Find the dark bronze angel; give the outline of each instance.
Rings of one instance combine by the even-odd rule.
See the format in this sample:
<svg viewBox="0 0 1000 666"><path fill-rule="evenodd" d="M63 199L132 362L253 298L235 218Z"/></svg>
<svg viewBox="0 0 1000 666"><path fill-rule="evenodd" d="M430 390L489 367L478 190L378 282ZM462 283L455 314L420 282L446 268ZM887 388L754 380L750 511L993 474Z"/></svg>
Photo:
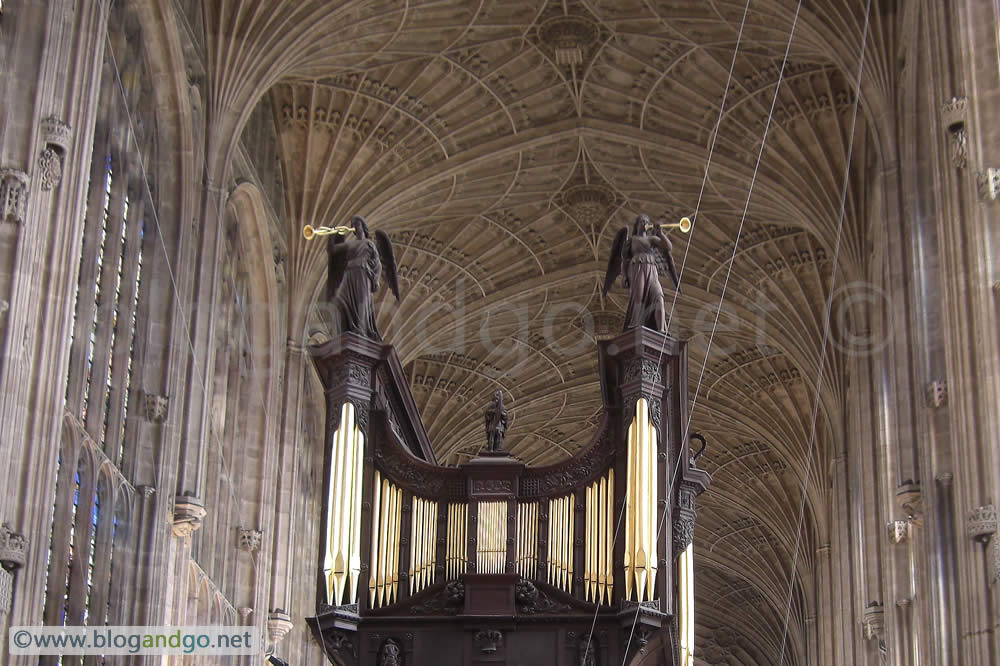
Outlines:
<svg viewBox="0 0 1000 666"><path fill-rule="evenodd" d="M666 329L664 305L664 294L659 279L658 262L664 262L674 283L675 289L679 289L679 280L671 252L672 246L661 226L653 223L647 215L639 215L635 220L630 238L627 227L621 228L616 235L612 245L603 291L605 296L620 274L629 296L625 319L625 331L641 325L664 333Z"/></svg>
<svg viewBox="0 0 1000 666"><path fill-rule="evenodd" d="M339 235L333 235L328 238L328 267L327 298L334 306L337 333L351 332L372 339L382 341L377 329L374 296L380 285L380 277L384 270L387 284L398 302L400 298L396 264L390 240L385 232L377 230L372 241L367 224L361 216L354 216L349 224L354 230L354 239Z"/></svg>

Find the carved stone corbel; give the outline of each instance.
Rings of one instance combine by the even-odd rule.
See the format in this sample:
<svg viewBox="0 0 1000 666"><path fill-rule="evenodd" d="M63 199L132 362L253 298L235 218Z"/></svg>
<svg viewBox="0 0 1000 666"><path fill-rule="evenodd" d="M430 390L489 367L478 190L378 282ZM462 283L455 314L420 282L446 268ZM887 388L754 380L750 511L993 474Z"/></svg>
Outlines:
<svg viewBox="0 0 1000 666"><path fill-rule="evenodd" d="M180 538L187 538L201 527L203 518L208 514L200 499L190 496L177 496L175 499L172 526L173 535Z"/></svg>
<svg viewBox="0 0 1000 666"><path fill-rule="evenodd" d="M278 608L268 613L267 620L267 631L268 641L273 645L279 643L289 632L294 626L290 615L285 612L284 609Z"/></svg>
<svg viewBox="0 0 1000 666"><path fill-rule="evenodd" d="M25 217L28 192L28 177L25 172L15 169L4 168L0 170L0 222L11 222L15 224L23 224Z"/></svg>
<svg viewBox="0 0 1000 666"><path fill-rule="evenodd" d="M990 575L990 584L996 583L1000 578L1000 539L996 538L997 526L997 514L993 504L978 507L969 514L967 529L969 537L980 543L986 544Z"/></svg>

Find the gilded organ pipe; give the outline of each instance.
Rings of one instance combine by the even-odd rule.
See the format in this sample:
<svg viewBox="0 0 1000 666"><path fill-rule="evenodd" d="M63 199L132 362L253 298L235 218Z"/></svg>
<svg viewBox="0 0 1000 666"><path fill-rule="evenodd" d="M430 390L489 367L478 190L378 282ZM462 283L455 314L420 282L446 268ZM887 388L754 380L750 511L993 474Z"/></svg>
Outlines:
<svg viewBox="0 0 1000 666"><path fill-rule="evenodd" d="M634 592L637 601L653 600L657 565L656 474L657 434L649 415L649 405L645 398L639 398L636 403L636 412L628 431L628 446L626 500L626 524L624 565L625 573L625 598L631 601Z"/></svg>
<svg viewBox="0 0 1000 666"><path fill-rule="evenodd" d="M505 572L506 553L507 501L489 501L479 503L479 513L477 523L477 572L485 574L499 574Z"/></svg>
<svg viewBox="0 0 1000 666"><path fill-rule="evenodd" d="M613 511L614 485L614 472L612 468L607 474L586 488L585 572L584 576L585 598L597 604L610 603L613 586L612 551L614 536Z"/></svg>
<svg viewBox="0 0 1000 666"><path fill-rule="evenodd" d="M537 540L538 518L538 502L532 502L518 505L517 524L517 571L523 578L534 578L537 570Z"/></svg>
<svg viewBox="0 0 1000 666"><path fill-rule="evenodd" d="M694 579L693 556L693 543L688 545L678 558L678 582L679 622L678 631L681 653L681 666L694 666L694 644L695 640L694 631L695 624L694 609Z"/></svg>
<svg viewBox="0 0 1000 666"><path fill-rule="evenodd" d="M446 573L449 580L457 578L466 572L466 549L468 504L455 502L448 505L448 532L446 552Z"/></svg>
<svg viewBox="0 0 1000 666"><path fill-rule="evenodd" d="M422 590L433 582L433 574L436 562L436 543L437 505L435 501L414 497L411 527L409 575L411 595Z"/></svg>
<svg viewBox="0 0 1000 666"><path fill-rule="evenodd" d="M373 495L373 525L371 541L371 556L369 582L370 605L374 608L390 604L396 599L398 589L399 537L401 523L400 510L403 490L393 484L376 470L374 478Z"/></svg>
<svg viewBox="0 0 1000 666"><path fill-rule="evenodd" d="M340 423L333 436L331 449L329 487L327 502L326 531L327 536L323 568L326 584L327 603L334 605L357 603L360 568L361 492L364 449L364 435L356 425L354 407L350 402L342 404Z"/></svg>
<svg viewBox="0 0 1000 666"><path fill-rule="evenodd" d="M549 514L548 555L548 561L547 570L549 583L567 592L572 592L573 571L574 517L574 503L572 494L550 500Z"/></svg>

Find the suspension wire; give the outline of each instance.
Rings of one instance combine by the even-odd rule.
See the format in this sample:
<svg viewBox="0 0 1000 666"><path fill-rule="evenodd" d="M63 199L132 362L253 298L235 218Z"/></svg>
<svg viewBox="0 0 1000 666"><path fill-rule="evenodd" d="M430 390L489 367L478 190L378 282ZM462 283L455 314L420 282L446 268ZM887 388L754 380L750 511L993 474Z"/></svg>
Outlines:
<svg viewBox="0 0 1000 666"><path fill-rule="evenodd" d="M788 592L782 636L779 666L783 666L785 654L795 580L795 575L800 549L807 494L806 489L813 460L817 430L817 425L828 345L832 320L832 309L841 243L846 209L846 199L849 186L857 119L861 94L861 83L863 75L868 33L870 25L871 0L867 0L864 28L862 38L858 70L855 82L855 99L851 122L849 148L846 156L845 171L842 189L837 233L832 262L832 273L830 283L830 290L825 303L823 340L821 346L821 354L816 385L816 397L813 411L807 458L801 485L801 497L792 566L789 572Z"/></svg>
<svg viewBox="0 0 1000 666"><path fill-rule="evenodd" d="M729 90L750 4L750 0L747 0L743 13L722 99L718 118L714 127L713 132L695 211L693 215L691 234L693 236L694 228L705 187L718 135L718 131L722 121ZM684 269L691 243L689 238L678 277L678 285L682 281ZM616 527L613 543L617 541L619 530L627 503L623 501ZM666 331L661 345L656 366L659 367L664 352L666 341ZM598 604L593 617L590 632L592 636L596 623L601 604ZM592 643L589 639L584 654L584 660L588 657ZM678 294L675 290L674 300L671 305L670 316L672 317L674 305ZM669 330L669 317L665 328ZM673 481L666 488L673 488Z"/></svg>
<svg viewBox="0 0 1000 666"><path fill-rule="evenodd" d="M696 388L692 404L680 442L686 442L690 431L690 427L698 400L719 319L738 250L741 237L759 170L781 85L803 0L798 0L776 85L774 94L762 136L761 143L741 218L720 299ZM625 665L639 615L639 609L637 608L625 650L622 666ZM678 456L669 488L673 488L680 465L681 457ZM667 513L665 509L659 522L656 535L657 541L664 525Z"/></svg>
<svg viewBox="0 0 1000 666"><path fill-rule="evenodd" d="M140 147L132 113L128 103L128 97L124 87L118 62L108 27L106 31L107 46L115 72L116 81L121 94L129 126L129 135L134 142L139 158L139 167L148 198L157 235L162 239L163 235L156 204L153 199L145 164L145 160ZM208 415L208 429L217 447L223 474L229 487L238 529L245 530L241 515L242 503L237 494L229 468L220 436L215 427L213 417ZM161 241L160 246L163 254L170 283L178 306L177 310L190 351L192 360L197 361L197 355L192 338L189 323L182 306L183 302L177 287L175 272L165 246ZM207 380L197 362L191 364L195 371L205 398L209 395ZM257 397L261 405L266 422L270 422L265 402L258 391ZM257 557L251 549L249 553L255 574L259 576ZM252 360L252 346L248 351Z"/></svg>

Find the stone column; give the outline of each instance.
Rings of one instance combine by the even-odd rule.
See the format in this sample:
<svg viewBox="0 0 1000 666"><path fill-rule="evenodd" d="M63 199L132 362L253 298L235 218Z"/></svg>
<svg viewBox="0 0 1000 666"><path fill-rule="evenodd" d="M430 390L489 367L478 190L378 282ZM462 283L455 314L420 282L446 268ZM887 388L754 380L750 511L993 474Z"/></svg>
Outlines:
<svg viewBox="0 0 1000 666"><path fill-rule="evenodd" d="M0 491L0 523L8 522L13 532L25 535L25 561L14 582L15 604L9 616L11 624L35 624L41 621L49 534L52 520L52 498L61 431L73 303L80 258L81 233L107 20L107 1L80 3L69 0L11 0L4 3L0 40L4 65L0 80L7 103L0 138L0 251L4 255L0 299L3 356L0 371L0 412L5 434L0 443L0 460L4 461ZM0 647L0 662L15 664L37 663L38 658L9 657L5 641Z"/></svg>

